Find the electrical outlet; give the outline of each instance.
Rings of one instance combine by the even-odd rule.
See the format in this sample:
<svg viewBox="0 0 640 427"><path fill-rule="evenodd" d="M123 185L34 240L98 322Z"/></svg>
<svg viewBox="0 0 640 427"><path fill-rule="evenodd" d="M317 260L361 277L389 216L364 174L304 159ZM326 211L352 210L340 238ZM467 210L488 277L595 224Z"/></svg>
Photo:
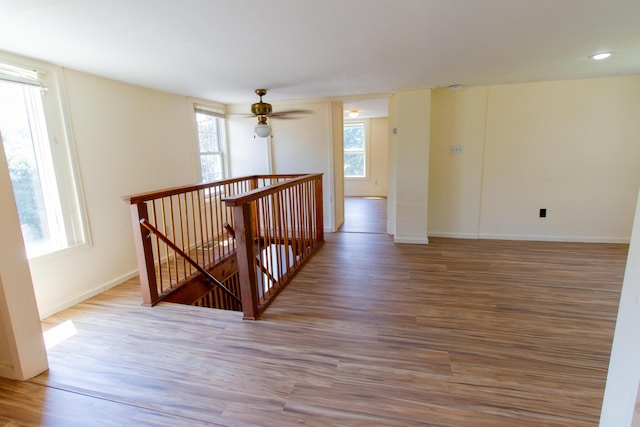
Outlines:
<svg viewBox="0 0 640 427"><path fill-rule="evenodd" d="M449 151L450 155L456 155L463 154L464 150L464 146L462 145L451 145L449 146L450 150Z"/></svg>

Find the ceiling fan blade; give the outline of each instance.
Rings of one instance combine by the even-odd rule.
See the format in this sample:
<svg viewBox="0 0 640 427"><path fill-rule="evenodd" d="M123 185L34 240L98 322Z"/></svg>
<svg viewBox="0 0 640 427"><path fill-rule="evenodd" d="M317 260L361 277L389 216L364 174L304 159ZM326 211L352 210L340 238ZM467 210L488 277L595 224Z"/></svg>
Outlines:
<svg viewBox="0 0 640 427"><path fill-rule="evenodd" d="M313 111L309 110L305 110L299 109L301 110L290 110L275 112L270 114L269 117L279 119L297 119L303 116L313 114Z"/></svg>
<svg viewBox="0 0 640 427"><path fill-rule="evenodd" d="M281 111L274 113L272 113L272 115L276 114L280 115L287 114L296 115L294 114L303 115L311 114L314 112L311 110L301 109L298 109L294 110L289 110Z"/></svg>
<svg viewBox="0 0 640 427"><path fill-rule="evenodd" d="M256 89L255 92L260 98L258 102L251 105L251 110L252 114L244 117L251 117L253 116L261 118L266 117L276 119L298 119L305 115L311 114L314 112L310 110L301 109L287 110L273 113L271 104L263 102L262 98L267 94L267 89ZM229 114L228 117L233 117L235 114ZM234 116L240 116L239 114Z"/></svg>
<svg viewBox="0 0 640 427"><path fill-rule="evenodd" d="M252 114L246 113L227 113L226 116L228 118L252 118L256 117Z"/></svg>

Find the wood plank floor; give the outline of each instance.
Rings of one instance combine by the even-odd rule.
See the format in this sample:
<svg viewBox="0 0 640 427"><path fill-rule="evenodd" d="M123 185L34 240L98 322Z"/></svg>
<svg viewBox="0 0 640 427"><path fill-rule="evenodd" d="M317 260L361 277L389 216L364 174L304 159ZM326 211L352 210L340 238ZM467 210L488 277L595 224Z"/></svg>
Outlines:
<svg viewBox="0 0 640 427"><path fill-rule="evenodd" d="M378 197L345 197L345 220L339 231L344 232L387 233L387 199Z"/></svg>
<svg viewBox="0 0 640 427"><path fill-rule="evenodd" d="M260 322L242 321L238 313L165 303L153 308L142 308L135 279L46 320L45 329L70 318L78 333L49 351L50 371L24 383L0 379L0 425L101 426L188 426L211 425L240 426L597 426L626 256L626 245L482 241L434 239L429 246L395 245L386 234L328 233L327 242L269 308Z"/></svg>

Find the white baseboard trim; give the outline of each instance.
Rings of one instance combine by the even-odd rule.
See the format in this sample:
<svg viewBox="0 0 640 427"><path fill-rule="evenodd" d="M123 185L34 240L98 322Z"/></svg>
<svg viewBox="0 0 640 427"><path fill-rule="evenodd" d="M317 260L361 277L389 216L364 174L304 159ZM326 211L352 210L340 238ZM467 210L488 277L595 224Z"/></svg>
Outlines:
<svg viewBox="0 0 640 427"><path fill-rule="evenodd" d="M394 236L394 243L415 244L429 244L428 237L424 236L406 235L405 235L398 235Z"/></svg>
<svg viewBox="0 0 640 427"><path fill-rule="evenodd" d="M510 240L533 241L565 242L582 243L602 243L625 244L630 244L630 238L608 237L578 236L555 236L533 235L513 235L491 234L479 234L478 239L501 240Z"/></svg>
<svg viewBox="0 0 640 427"><path fill-rule="evenodd" d="M626 244L630 244L630 238L604 237L576 236L557 236L523 235L482 234L446 232L428 232L429 237L453 238L458 239L472 239L499 240L522 241L538 241L559 242L582 243L601 243Z"/></svg>
<svg viewBox="0 0 640 427"><path fill-rule="evenodd" d="M0 377L5 378L16 379L15 374L15 370L13 365L11 365L0 363Z"/></svg>
<svg viewBox="0 0 640 427"><path fill-rule="evenodd" d="M431 237L452 238L461 239L478 239L478 235L477 234L467 233L458 233L438 232L428 232L428 236Z"/></svg>
<svg viewBox="0 0 640 427"><path fill-rule="evenodd" d="M387 199L387 195L369 194L355 194L353 195L347 195L343 196L346 198L353 197L361 198L368 197L374 197Z"/></svg>
<svg viewBox="0 0 640 427"><path fill-rule="evenodd" d="M123 275L95 288L60 305L43 310L40 313L40 319L42 320L64 310L84 301L92 297L108 290L138 275L138 269Z"/></svg>

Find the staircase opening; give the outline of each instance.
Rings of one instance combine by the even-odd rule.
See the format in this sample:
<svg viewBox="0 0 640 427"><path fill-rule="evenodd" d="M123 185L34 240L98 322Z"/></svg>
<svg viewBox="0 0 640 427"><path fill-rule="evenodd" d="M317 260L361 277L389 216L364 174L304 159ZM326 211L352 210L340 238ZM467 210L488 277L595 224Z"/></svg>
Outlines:
<svg viewBox="0 0 640 427"><path fill-rule="evenodd" d="M324 241L322 198L322 174L305 175L269 175L244 177L129 196L123 199L130 203L140 276L143 305L152 306L162 301L229 310L242 311L245 319L257 319L260 315Z"/></svg>

